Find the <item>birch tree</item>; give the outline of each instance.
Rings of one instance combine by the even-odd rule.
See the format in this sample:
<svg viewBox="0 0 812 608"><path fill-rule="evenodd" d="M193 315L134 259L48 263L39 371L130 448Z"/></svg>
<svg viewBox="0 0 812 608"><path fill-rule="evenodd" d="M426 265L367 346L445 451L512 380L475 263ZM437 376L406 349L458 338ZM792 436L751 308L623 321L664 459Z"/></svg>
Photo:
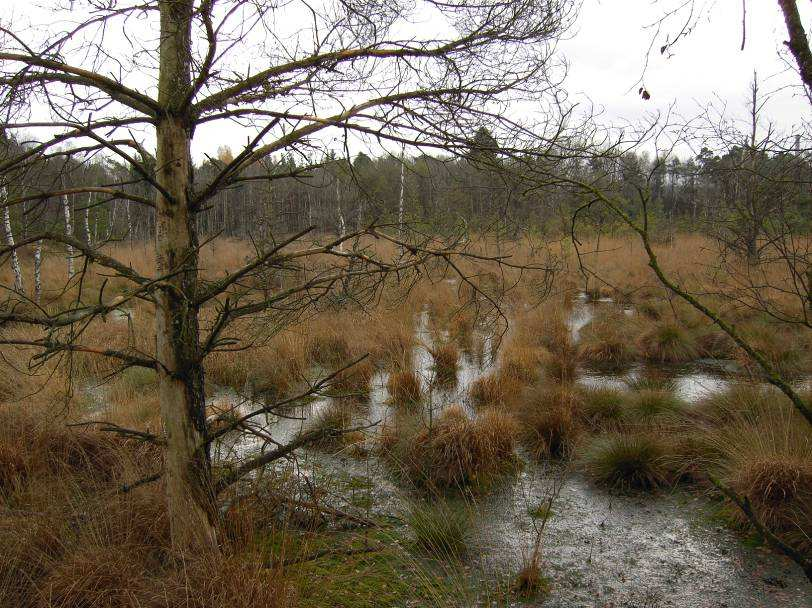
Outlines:
<svg viewBox="0 0 812 608"><path fill-rule="evenodd" d="M11 251L11 265L14 276L14 290L21 293L23 292L23 279L22 272L17 251L15 247L15 243L10 216L9 206L3 206L3 222L6 242ZM0 200L6 201L7 197L7 191L5 187L0 187Z"/></svg>

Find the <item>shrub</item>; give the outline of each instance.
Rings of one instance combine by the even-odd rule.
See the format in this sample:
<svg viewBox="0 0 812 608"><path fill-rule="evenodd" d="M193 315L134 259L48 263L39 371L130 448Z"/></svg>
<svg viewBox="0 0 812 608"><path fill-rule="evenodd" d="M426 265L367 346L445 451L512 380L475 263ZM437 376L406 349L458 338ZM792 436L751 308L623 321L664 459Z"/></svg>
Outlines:
<svg viewBox="0 0 812 608"><path fill-rule="evenodd" d="M682 364L695 360L699 354L695 343L690 333L675 323L669 322L660 322L655 324L640 337L638 346L643 357L648 361L663 364Z"/></svg>
<svg viewBox="0 0 812 608"><path fill-rule="evenodd" d="M431 502L416 502L412 504L407 514L406 520L414 535L417 545L431 555L440 559L458 559L467 553L471 530L471 515L465 505L440 499L436 499Z"/></svg>
<svg viewBox="0 0 812 608"><path fill-rule="evenodd" d="M647 490L665 486L670 482L671 474L666 459L666 448L662 439L651 433L618 433L593 439L586 447L582 459L586 473L600 484L619 490Z"/></svg>

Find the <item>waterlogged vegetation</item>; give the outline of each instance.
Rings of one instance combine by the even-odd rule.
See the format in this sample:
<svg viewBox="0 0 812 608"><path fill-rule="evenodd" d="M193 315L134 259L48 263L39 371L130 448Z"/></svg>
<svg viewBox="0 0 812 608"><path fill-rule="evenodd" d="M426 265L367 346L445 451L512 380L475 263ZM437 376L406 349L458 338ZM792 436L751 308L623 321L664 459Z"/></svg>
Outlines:
<svg viewBox="0 0 812 608"><path fill-rule="evenodd" d="M130 369L120 373L89 351L53 363L33 376L13 369L8 354L20 361L25 350L5 351L0 432L3 555L0 587L3 600L20 606L185 605L192 584L200 606L305 605L309 606L522 605L574 606L594 604L713 606L718 596L735 605L805 606L811 597L802 573L784 557L772 551L737 504L713 491L717 481L743 497L765 528L804 554L812 548L812 435L795 408L744 361L744 357L707 322L653 287L631 300L609 291L594 299L564 274L561 290L537 305L530 290L515 289L505 307L506 327L473 310L464 288L441 274L400 294L395 283L375 310L327 306L303 323L277 331L256 325L244 327L261 341L255 349L218 351L206 361L207 416L214 436L212 454L214 469L227 475L248 458L310 438L227 491L219 512L222 554L178 561L173 554L161 488L160 420L155 372ZM152 320L147 306L125 318L111 318L86 334L97 344L136 343ZM792 363L796 388L805 392L812 367L800 337L787 334L781 347L796 354L774 356ZM743 331L764 337L769 318L743 320ZM246 413L279 403L260 417L246 420Z"/></svg>

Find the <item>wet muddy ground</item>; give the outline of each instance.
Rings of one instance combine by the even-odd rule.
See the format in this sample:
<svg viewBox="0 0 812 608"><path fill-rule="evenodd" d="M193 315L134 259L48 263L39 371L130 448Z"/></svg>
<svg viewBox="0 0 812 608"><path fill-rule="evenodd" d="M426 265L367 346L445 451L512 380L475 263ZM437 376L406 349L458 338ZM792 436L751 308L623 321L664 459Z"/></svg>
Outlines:
<svg viewBox="0 0 812 608"><path fill-rule="evenodd" d="M753 546L712 516L717 505L713 499L683 490L653 495L622 496L599 490L576 473L564 471L559 463L539 463L523 457L523 465L516 477L489 495L477 499L471 506L475 514L471 564L485 579L517 572L536 535L528 510L544 499L554 478L564 480L543 538L543 561L553 589L544 599L523 604L554 607L647 608L671 607L702 608L776 607L801 608L812 606L812 587L794 563L763 548ZM407 507L409 497L393 483L383 464L373 456L358 458L348 454L332 456L310 449L297 462L298 472L329 484L338 483L368 495L370 514L400 516ZM708 362L673 371L676 392L689 402L723 388L730 382L724 362ZM451 403L462 403L472 412L465 395L470 383L490 369L492 362L487 354L481 359L462 357L456 388L430 391L429 407L435 413ZM287 413L288 418L268 417L267 427L276 441L286 442L307 426L306 420L330 403L323 398ZM391 415L384 373L374 377L370 402L359 410L359 422L378 422ZM431 384L430 336L425 317L419 319L415 365L428 389ZM623 375L582 374L581 383L627 386L626 382L642 371L638 366ZM591 318L589 303L577 304L570 323L574 334ZM249 452L259 448L258 439L220 447L226 451ZM357 505L356 496L339 498L335 499ZM233 395L224 392L218 399L233 399Z"/></svg>

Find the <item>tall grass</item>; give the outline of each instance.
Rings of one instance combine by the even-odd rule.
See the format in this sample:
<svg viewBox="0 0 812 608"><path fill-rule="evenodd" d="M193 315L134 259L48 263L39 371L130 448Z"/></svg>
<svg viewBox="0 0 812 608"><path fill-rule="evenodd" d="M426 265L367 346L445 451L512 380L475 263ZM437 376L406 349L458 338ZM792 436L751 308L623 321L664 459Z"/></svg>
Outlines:
<svg viewBox="0 0 812 608"><path fill-rule="evenodd" d="M442 490L467 488L482 489L488 487L514 465L514 444L517 431L516 423L510 415L494 409L484 411L472 419L460 406L451 406L443 411L430 427L415 418L399 418L395 423L384 428L380 440L382 451L385 457L414 485L432 490Z"/></svg>

